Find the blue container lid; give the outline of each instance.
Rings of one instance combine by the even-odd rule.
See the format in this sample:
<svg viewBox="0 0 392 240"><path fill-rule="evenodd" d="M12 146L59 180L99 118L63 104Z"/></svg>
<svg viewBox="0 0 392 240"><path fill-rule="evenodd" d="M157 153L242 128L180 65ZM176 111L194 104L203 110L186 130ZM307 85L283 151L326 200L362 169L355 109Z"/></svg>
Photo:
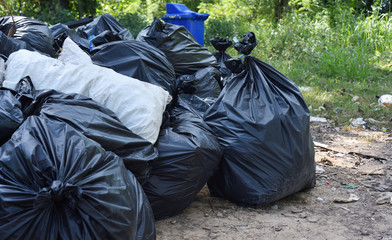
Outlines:
<svg viewBox="0 0 392 240"><path fill-rule="evenodd" d="M163 20L179 19L183 19L202 20L205 21L209 16L209 14L203 13L197 13L192 11L186 6L182 4L174 3L166 3L166 6L167 12L164 17L160 18Z"/></svg>

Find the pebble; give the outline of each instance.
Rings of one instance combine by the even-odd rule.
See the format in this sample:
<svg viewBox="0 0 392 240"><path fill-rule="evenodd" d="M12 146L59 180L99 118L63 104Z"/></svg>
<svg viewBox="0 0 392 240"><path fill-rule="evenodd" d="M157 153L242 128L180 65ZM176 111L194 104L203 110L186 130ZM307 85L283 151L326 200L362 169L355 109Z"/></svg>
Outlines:
<svg viewBox="0 0 392 240"><path fill-rule="evenodd" d="M298 216L303 219L307 218L307 215L304 213L302 213Z"/></svg>
<svg viewBox="0 0 392 240"><path fill-rule="evenodd" d="M295 209L290 212L295 213L301 213L304 211L300 209Z"/></svg>
<svg viewBox="0 0 392 240"><path fill-rule="evenodd" d="M365 236L369 236L371 234L366 230L361 230L361 235Z"/></svg>
<svg viewBox="0 0 392 240"><path fill-rule="evenodd" d="M376 204L380 205L388 203L392 204L392 192L387 192L389 193L385 193L376 200Z"/></svg>

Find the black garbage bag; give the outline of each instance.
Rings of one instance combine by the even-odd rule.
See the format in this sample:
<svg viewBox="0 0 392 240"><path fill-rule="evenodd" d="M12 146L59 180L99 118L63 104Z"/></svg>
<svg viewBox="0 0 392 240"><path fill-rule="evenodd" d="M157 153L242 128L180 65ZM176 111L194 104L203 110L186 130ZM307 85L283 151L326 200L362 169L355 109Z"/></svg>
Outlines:
<svg viewBox="0 0 392 240"><path fill-rule="evenodd" d="M111 37L117 40L132 40L134 39L130 31L125 28L111 15L111 14L107 13L96 18L90 23L86 25L78 27L76 31L78 35L86 39L90 39L97 36L101 34L107 30L113 33Z"/></svg>
<svg viewBox="0 0 392 240"><path fill-rule="evenodd" d="M84 49L88 48L89 44L89 40L81 37L77 34L75 30L71 29L66 25L61 23L57 23L59 24L49 26L50 31L51 31L54 38L54 41L53 46L57 54L60 54L61 51L65 40L68 36L70 38L76 43L80 46L84 46Z"/></svg>
<svg viewBox="0 0 392 240"><path fill-rule="evenodd" d="M169 60L173 65L177 76L193 74L200 69L211 66L216 68L220 68L214 56L203 46L199 45L192 35L184 26L176 25L168 23L164 23L157 18L155 18L151 25L141 30L137 37L137 40L146 42L151 45L158 48L164 52Z"/></svg>
<svg viewBox="0 0 392 240"><path fill-rule="evenodd" d="M71 126L84 135L100 144L106 151L110 151L122 158L126 168L131 170L141 184L143 184L149 176L151 168L151 163L158 158L158 151L150 142L135 134L123 125L114 113L90 98L76 94L66 94L52 90L35 90L29 78L24 78L19 82L17 87L18 97L22 103L22 107L25 116L36 115L46 116L48 118L64 122Z"/></svg>
<svg viewBox="0 0 392 240"><path fill-rule="evenodd" d="M176 78L173 66L168 60L164 53L158 49L144 42L133 40L121 41L107 43L94 48L90 54L94 64L112 69L115 71L124 75L157 85L168 91L173 97L176 89Z"/></svg>
<svg viewBox="0 0 392 240"><path fill-rule="evenodd" d="M4 89L0 89L0 146L10 139L11 135L15 132L24 121L24 117L21 104L11 91Z"/></svg>
<svg viewBox="0 0 392 240"><path fill-rule="evenodd" d="M93 21L94 21L94 17L91 15L86 17L85 17L77 20L64 23L67 26L72 29L81 26L85 25Z"/></svg>
<svg viewBox="0 0 392 240"><path fill-rule="evenodd" d="M44 54L51 56L55 56L55 51L53 47L53 37L46 23L33 19L27 17L19 16L13 16L16 24L16 28L15 32L12 37L8 37L7 35L13 25L12 17L7 16L7 17L0 18L0 31L4 34L1 34L1 42L0 53L8 57L11 53L20 49L25 49L38 51Z"/></svg>
<svg viewBox="0 0 392 240"><path fill-rule="evenodd" d="M228 39L218 38L213 38L209 40L213 46L218 52L216 52L212 53L215 58L216 58L219 65L220 65L220 69L219 70L221 74L221 77L224 79L228 77L232 74L231 70L226 67L225 62L230 59L231 59L231 56L225 52L232 44L232 41Z"/></svg>
<svg viewBox="0 0 392 240"><path fill-rule="evenodd" d="M254 33L252 32L248 32L243 35L243 40L240 42L236 42L234 46L235 49L239 52L245 55L249 55L256 46L257 45L257 41Z"/></svg>
<svg viewBox="0 0 392 240"><path fill-rule="evenodd" d="M156 145L159 152L159 156L158 160L153 162L150 177L143 187L152 207L156 219L160 219L169 217L179 213L191 203L196 195L206 183L208 179L213 173L220 161L222 154L219 144L210 129L204 122L198 112L193 109L185 95L179 95L178 102L171 111L170 126L162 129Z"/></svg>
<svg viewBox="0 0 392 240"><path fill-rule="evenodd" d="M230 59L226 61L225 60L225 65L232 73L237 74L241 73L244 69L243 63L242 63L241 59L237 58L233 58L235 59ZM230 78L230 77L228 78L229 80ZM234 76L230 76L232 77Z"/></svg>
<svg viewBox="0 0 392 240"><path fill-rule="evenodd" d="M8 58L8 56L12 53L17 51L21 49L27 49L33 51L34 49L29 45L25 42L21 40L16 39L9 37L5 34L2 32L0 32L0 51L1 57L5 57Z"/></svg>
<svg viewBox="0 0 392 240"><path fill-rule="evenodd" d="M246 56L244 62L244 70L227 83L216 102L205 114L205 120L218 138L224 154L223 159L216 174L209 180L208 185L212 195L225 198L241 205L255 206L270 203L301 190L315 186L315 172L314 147L309 127L310 113L301 93L295 84L285 76L269 65L251 56Z"/></svg>
<svg viewBox="0 0 392 240"><path fill-rule="evenodd" d="M0 147L0 234L2 239L155 239L155 229L152 211L140 185L130 171L126 170L120 158L111 152L106 151L97 143L85 137L80 133L65 123L36 116L30 116L15 133L10 140Z"/></svg>
<svg viewBox="0 0 392 240"><path fill-rule="evenodd" d="M180 76L177 80L177 87L179 93L192 94L197 96L201 98L214 98L218 97L221 91L220 80L220 73L216 68L212 67L207 67L197 71L194 75L184 75Z"/></svg>
<svg viewBox="0 0 392 240"><path fill-rule="evenodd" d="M97 46L106 43L115 41L132 40L134 39L131 33L125 28L111 15L108 13L96 18L91 22L89 22L89 18L80 23L87 22L87 24L80 26L74 30L70 28L67 24L75 25L72 23L64 23L66 24L59 23L49 27L54 37L54 47L59 54L64 42L67 37L69 37L83 49L87 52L90 52L94 46ZM75 23L78 25L77 20Z"/></svg>

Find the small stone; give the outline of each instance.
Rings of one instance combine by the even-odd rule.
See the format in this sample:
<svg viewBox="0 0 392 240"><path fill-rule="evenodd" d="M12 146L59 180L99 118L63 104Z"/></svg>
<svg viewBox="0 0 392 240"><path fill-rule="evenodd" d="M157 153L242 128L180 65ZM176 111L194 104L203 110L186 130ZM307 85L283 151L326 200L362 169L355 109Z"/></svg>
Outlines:
<svg viewBox="0 0 392 240"><path fill-rule="evenodd" d="M307 218L308 222L315 223L319 222L318 221L317 219L313 218Z"/></svg>
<svg viewBox="0 0 392 240"><path fill-rule="evenodd" d="M295 209L290 212L295 213L301 213L304 211L300 209Z"/></svg>
<svg viewBox="0 0 392 240"><path fill-rule="evenodd" d="M246 230L251 228L248 226L240 226L236 228L239 230Z"/></svg>
<svg viewBox="0 0 392 240"><path fill-rule="evenodd" d="M352 98L352 102L356 102L359 98L359 96L355 96Z"/></svg>
<svg viewBox="0 0 392 240"><path fill-rule="evenodd" d="M217 212L216 216L219 217L223 217L223 214L221 212Z"/></svg>
<svg viewBox="0 0 392 240"><path fill-rule="evenodd" d="M171 224L175 224L176 222L176 220L174 220L170 221Z"/></svg>
<svg viewBox="0 0 392 240"><path fill-rule="evenodd" d="M303 213L302 213L298 216L303 219L307 218L307 215Z"/></svg>
<svg viewBox="0 0 392 240"><path fill-rule="evenodd" d="M277 231L277 232L282 230L283 229L279 226L274 227L274 230Z"/></svg>
<svg viewBox="0 0 392 240"><path fill-rule="evenodd" d="M204 217L209 217L209 214L208 213L204 213Z"/></svg>
<svg viewBox="0 0 392 240"><path fill-rule="evenodd" d="M389 193L386 193L381 196L376 200L376 204L380 205L385 204L387 203L392 204L392 192L387 192Z"/></svg>
<svg viewBox="0 0 392 240"><path fill-rule="evenodd" d="M215 239L219 237L219 234L212 234L210 237L213 239Z"/></svg>
<svg viewBox="0 0 392 240"><path fill-rule="evenodd" d="M366 230L361 230L361 235L365 236L369 236L371 234Z"/></svg>
<svg viewBox="0 0 392 240"><path fill-rule="evenodd" d="M272 211L273 210L277 210L279 208L278 205L274 204L276 205L271 206Z"/></svg>

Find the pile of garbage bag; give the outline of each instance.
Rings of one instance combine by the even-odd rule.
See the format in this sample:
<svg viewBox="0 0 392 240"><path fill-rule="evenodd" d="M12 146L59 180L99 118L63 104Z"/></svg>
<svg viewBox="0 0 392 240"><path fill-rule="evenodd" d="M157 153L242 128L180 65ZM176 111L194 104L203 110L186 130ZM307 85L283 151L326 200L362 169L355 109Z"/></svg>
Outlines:
<svg viewBox="0 0 392 240"><path fill-rule="evenodd" d="M14 111L9 112L9 119L1 118L0 126L13 122L13 132L9 140L0 146L0 233L6 239L155 239L155 226L152 210L140 184L132 173L126 169L122 158L110 150L110 146L105 146L104 131L105 123L100 121L101 134L93 135L100 130L93 126L79 126L84 121L77 118L95 118L94 114L79 111L78 100L93 103L91 99L74 95L64 95L53 90L35 91L28 77L18 83L15 91L1 88L2 100L14 104ZM63 111L62 116L70 115L69 119L50 115L52 108ZM7 111L12 105L2 105L1 113ZM71 105L63 106L62 100L67 100ZM111 112L101 106L95 105L103 111ZM2 140L7 137L1 133Z"/></svg>
<svg viewBox="0 0 392 240"><path fill-rule="evenodd" d="M30 76L34 85L38 90L45 89L54 89L68 93L78 93L89 97L114 111L119 118L130 130L154 144L158 136L163 113L167 104L171 98L167 91L154 85L142 82L136 79L119 74L110 69L98 66L91 63L82 62L79 60L89 58L88 56L80 57L78 56L85 54L76 44L72 45L72 40L68 39L70 44L70 48L79 50L80 54L75 51L71 54L67 54L67 47L63 46L64 57L58 59L50 58L36 52L25 50L21 50L11 54L6 64L5 79L2 86L12 89L14 89L20 79L26 76ZM78 63L70 61L80 61Z"/></svg>
<svg viewBox="0 0 392 240"><path fill-rule="evenodd" d="M257 42L253 33L246 33L242 41L234 44L234 48L246 56L243 60L231 57L224 52L233 44L230 40L218 38L210 40L218 52L212 53L198 43L186 28L156 19L139 33L136 39L110 13L95 18L89 17L78 21L48 26L42 22L25 17L16 17L16 28L12 30L12 22L8 16L0 19L0 200L0 234L11 239L155 239L155 221L178 214L191 204L198 192L207 184L212 196L221 197L242 205L255 206L275 201L306 188L314 187L315 181L315 168L313 142L309 130L309 110L300 92L294 83L271 66L250 55Z"/></svg>

